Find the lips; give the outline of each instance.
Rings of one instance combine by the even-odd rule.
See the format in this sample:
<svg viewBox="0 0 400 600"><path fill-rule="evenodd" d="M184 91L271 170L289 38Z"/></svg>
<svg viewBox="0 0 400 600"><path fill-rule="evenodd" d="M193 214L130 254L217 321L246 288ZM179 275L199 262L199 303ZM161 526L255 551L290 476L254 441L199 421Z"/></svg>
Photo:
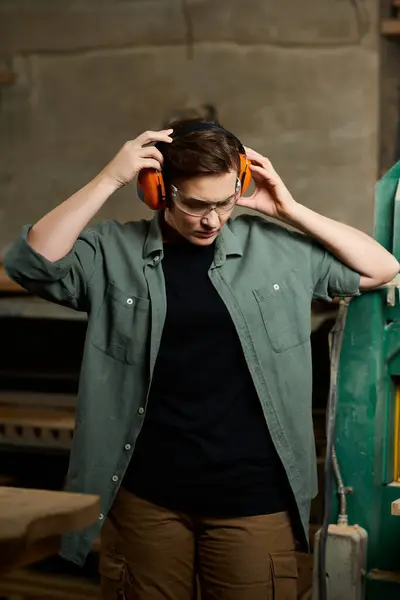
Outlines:
<svg viewBox="0 0 400 600"><path fill-rule="evenodd" d="M218 231L220 230L215 230L211 232L202 232L200 231L195 234L201 237L206 237L204 238L212 237L220 232Z"/></svg>

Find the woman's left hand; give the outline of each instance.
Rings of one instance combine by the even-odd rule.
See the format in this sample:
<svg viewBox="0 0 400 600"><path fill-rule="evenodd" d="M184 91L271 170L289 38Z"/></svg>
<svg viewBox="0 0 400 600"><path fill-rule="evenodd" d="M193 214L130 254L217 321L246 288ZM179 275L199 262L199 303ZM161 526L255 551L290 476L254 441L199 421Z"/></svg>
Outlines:
<svg viewBox="0 0 400 600"><path fill-rule="evenodd" d="M249 148L245 148L246 154L251 162L251 168L253 179L255 183L255 192L249 197L242 196L238 201L237 205L252 209L261 213L267 216L283 220L290 219L293 212L297 204L268 159L260 154Z"/></svg>

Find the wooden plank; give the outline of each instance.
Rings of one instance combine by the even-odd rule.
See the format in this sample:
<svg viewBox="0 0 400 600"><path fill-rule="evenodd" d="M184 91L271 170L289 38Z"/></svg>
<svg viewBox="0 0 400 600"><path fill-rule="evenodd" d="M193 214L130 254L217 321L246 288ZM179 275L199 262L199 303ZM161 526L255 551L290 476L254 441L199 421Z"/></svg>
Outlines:
<svg viewBox="0 0 400 600"><path fill-rule="evenodd" d="M61 535L52 536L32 542L28 547L17 555L13 557L13 561L11 565L6 560L5 564L0 564L0 577L8 570L12 567L12 570L36 563L47 558L58 554L61 543ZM0 557L1 555L1 542L0 544Z"/></svg>
<svg viewBox="0 0 400 600"><path fill-rule="evenodd" d="M4 572L11 569L15 565L28 564L35 560L40 552L40 558L53 554L57 547L58 537L66 533L82 529L97 521L100 510L100 502L98 496L65 492L7 487L0 487L0 571ZM39 553L34 553L35 547L40 549Z"/></svg>
<svg viewBox="0 0 400 600"><path fill-rule="evenodd" d="M58 305L34 296L26 295L25 298L22 294L15 297L6 296L0 297L0 317L5 317L49 319L53 319L83 321L87 319L86 313L76 311L67 307Z"/></svg>
<svg viewBox="0 0 400 600"><path fill-rule="evenodd" d="M392 516L400 516L400 499L393 501L391 505L391 512Z"/></svg>
<svg viewBox="0 0 400 600"><path fill-rule="evenodd" d="M74 405L55 407L40 405L40 398L46 394L32 394L39 404L18 404L10 402L0 402L0 445L5 446L36 447L66 450L70 449L75 425L75 409ZM18 399L23 401L24 397L29 397L29 394L16 394L1 392L0 398L11 400L10 396L14 396ZM75 399L72 395L70 402L75 403ZM68 396L64 396L64 401Z"/></svg>
<svg viewBox="0 0 400 600"><path fill-rule="evenodd" d="M53 409L66 408L73 410L76 405L76 396L72 394L41 393L31 392L0 391L0 405L12 405L14 406L37 407L41 409L45 407L49 407Z"/></svg>
<svg viewBox="0 0 400 600"><path fill-rule="evenodd" d="M391 37L392 36L400 36L400 19L383 19L381 22L381 33L382 35Z"/></svg>
<svg viewBox="0 0 400 600"><path fill-rule="evenodd" d="M73 430L75 419L75 412L63 410L55 411L35 409L6 406L0 406L0 422L3 426L39 428L54 429L60 430L64 429Z"/></svg>
<svg viewBox="0 0 400 600"><path fill-rule="evenodd" d="M28 293L24 289L10 279L5 272L4 268L0 266L0 292L24 293ZM0 73L1 75L1 70Z"/></svg>

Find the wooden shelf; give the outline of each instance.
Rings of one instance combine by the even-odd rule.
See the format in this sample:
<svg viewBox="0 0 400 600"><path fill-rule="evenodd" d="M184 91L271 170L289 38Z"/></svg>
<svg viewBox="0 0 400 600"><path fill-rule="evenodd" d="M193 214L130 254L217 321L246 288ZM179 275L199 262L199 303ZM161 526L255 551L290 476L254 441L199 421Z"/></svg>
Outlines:
<svg viewBox="0 0 400 600"><path fill-rule="evenodd" d="M0 266L0 292L7 292L16 293L14 292L22 293L26 293L26 291L17 284L11 280L10 279L5 272L3 267Z"/></svg>
<svg viewBox="0 0 400 600"><path fill-rule="evenodd" d="M392 516L400 516L400 499L393 501L391 507L391 512Z"/></svg>
<svg viewBox="0 0 400 600"><path fill-rule="evenodd" d="M76 403L76 394L44 393L20 391L6 391L0 390L0 414L3 406L21 407L41 409L48 408L55 410L64 410L75 411Z"/></svg>
<svg viewBox="0 0 400 600"><path fill-rule="evenodd" d="M385 36L392 37L400 36L400 19L383 19L381 23L381 34ZM399 5L400 7L400 3L399 1Z"/></svg>
<svg viewBox="0 0 400 600"><path fill-rule="evenodd" d="M76 399L74 395L60 394L47 394L16 392L2 392L0 394L0 446L20 446L59 449L70 450L75 423L76 405Z"/></svg>
<svg viewBox="0 0 400 600"><path fill-rule="evenodd" d="M40 298L27 295L26 297L9 297L5 296L0 298L0 317L15 318L48 319L54 319L80 321L85 321L87 317L86 313L78 312L66 307L51 303Z"/></svg>
<svg viewBox="0 0 400 600"><path fill-rule="evenodd" d="M3 267L0 266L0 317L18 317L48 319L75 320L87 320L87 313L82 313L60 305L54 304L37 297L31 295L24 289L9 278L5 272Z"/></svg>
<svg viewBox="0 0 400 600"><path fill-rule="evenodd" d="M75 411L65 410L36 409L27 407L0 406L0 446L25 447L59 450L70 450L72 442L73 433L75 424Z"/></svg>
<svg viewBox="0 0 400 600"><path fill-rule="evenodd" d="M0 553L1 557L0 572L2 574L15 568L36 562L46 557L57 553L60 543L59 537L64 534L80 530L97 522L100 509L100 498L94 495L69 493L69 492L3 487L0 490ZM73 593L70 597L76 597ZM57 597L52 594L51 598Z"/></svg>

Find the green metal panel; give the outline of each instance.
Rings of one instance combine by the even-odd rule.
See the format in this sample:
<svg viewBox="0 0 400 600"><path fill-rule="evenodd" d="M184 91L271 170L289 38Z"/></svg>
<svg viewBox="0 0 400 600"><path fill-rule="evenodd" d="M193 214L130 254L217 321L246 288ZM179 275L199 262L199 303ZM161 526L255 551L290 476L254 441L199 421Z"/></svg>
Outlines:
<svg viewBox="0 0 400 600"><path fill-rule="evenodd" d="M400 182L398 181L397 185L393 205L394 203L394 213L393 236L393 241L392 252L399 260L400 254Z"/></svg>
<svg viewBox="0 0 400 600"><path fill-rule="evenodd" d="M357 524L366 529L369 537L368 550L367 600L400 600L400 517L391 516L391 502L400 498L400 483L393 484L394 471L395 397L396 381L400 386L400 315L399 290L395 289L395 306L389 306L387 302L388 291L384 289L367 293L351 301L345 330L339 371L335 445L345 485L354 490L348 497L349 524ZM400 161L376 185L374 237L400 260L400 202L395 200L400 178ZM336 522L338 509L336 493L333 499L332 521Z"/></svg>
<svg viewBox="0 0 400 600"><path fill-rule="evenodd" d="M386 174L376 185L374 220L374 238L387 249L392 251L393 247L394 217L394 199L398 183L400 179L400 160Z"/></svg>

